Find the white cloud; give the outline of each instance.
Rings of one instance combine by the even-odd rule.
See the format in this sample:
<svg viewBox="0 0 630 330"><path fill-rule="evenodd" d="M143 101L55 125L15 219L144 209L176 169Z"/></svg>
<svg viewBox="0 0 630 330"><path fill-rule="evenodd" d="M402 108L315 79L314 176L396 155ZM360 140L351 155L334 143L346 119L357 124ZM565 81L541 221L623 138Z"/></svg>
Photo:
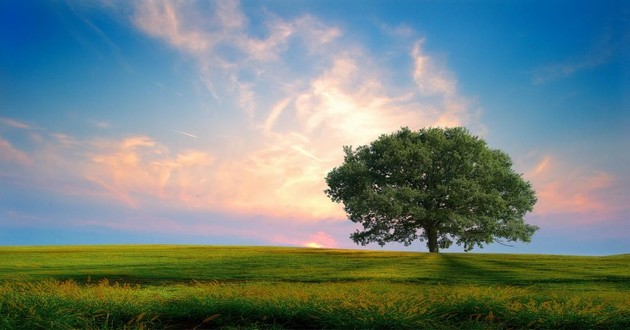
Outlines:
<svg viewBox="0 0 630 330"><path fill-rule="evenodd" d="M415 43L412 52L412 57L414 61L414 72L413 76L422 96L429 96L438 95L451 96L455 94L456 90L456 82L451 73L445 68L438 65L434 59L425 53L422 49L423 41L419 41Z"/></svg>
<svg viewBox="0 0 630 330"><path fill-rule="evenodd" d="M193 138L198 139L199 137L193 134L177 130L174 131L178 133L179 133L179 134Z"/></svg>

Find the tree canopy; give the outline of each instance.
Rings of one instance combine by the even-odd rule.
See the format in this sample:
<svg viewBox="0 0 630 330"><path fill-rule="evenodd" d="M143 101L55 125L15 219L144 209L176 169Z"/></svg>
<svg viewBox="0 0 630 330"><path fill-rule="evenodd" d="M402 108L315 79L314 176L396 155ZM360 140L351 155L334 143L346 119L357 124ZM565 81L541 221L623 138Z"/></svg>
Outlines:
<svg viewBox="0 0 630 330"><path fill-rule="evenodd" d="M329 172L326 179L329 188L324 191L334 202L342 203L350 221L363 225L364 230L351 234L352 241L364 245L374 241L382 246L387 242L401 242L408 246L417 239L426 243L430 252L438 252L440 248L448 248L453 242L464 246L465 252L492 242L503 243L502 239L529 242L538 227L524 223L525 214L532 211L536 197L531 185L512 169L512 161L507 154L499 150L489 148L484 140L470 134L464 127L451 128L430 128L413 131L403 128L394 133L381 136L370 144L354 149L350 146L343 146L345 155L343 164Z"/></svg>

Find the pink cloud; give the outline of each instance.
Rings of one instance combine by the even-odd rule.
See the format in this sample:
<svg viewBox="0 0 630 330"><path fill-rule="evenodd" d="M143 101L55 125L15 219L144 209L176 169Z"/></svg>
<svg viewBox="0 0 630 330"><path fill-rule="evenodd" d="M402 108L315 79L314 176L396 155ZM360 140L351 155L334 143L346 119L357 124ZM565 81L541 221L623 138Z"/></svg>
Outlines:
<svg viewBox="0 0 630 330"><path fill-rule="evenodd" d="M171 156L168 148L145 136L128 137L119 142L105 141L100 141L93 143L96 148L91 157L91 161L83 173L84 177L108 190L112 197L121 201L130 206L139 207L139 201L148 198L154 198L184 202L188 201L200 191L200 185L209 171L214 161L214 157L207 153L194 150L187 150Z"/></svg>
<svg viewBox="0 0 630 330"><path fill-rule="evenodd" d="M8 141L4 139L0 138L0 164L3 163L15 164L22 165L26 165L31 163L30 158L26 153L17 149Z"/></svg>
<svg viewBox="0 0 630 330"><path fill-rule="evenodd" d="M525 173L525 177L532 182L537 194L538 200L533 215L548 216L567 214L580 215L574 221L590 222L599 221L611 214L627 210L628 206L618 197L621 193L615 177L608 172L589 170L582 167L571 166L552 156L545 156L529 170Z"/></svg>
<svg viewBox="0 0 630 330"><path fill-rule="evenodd" d="M117 141L101 141L92 143L96 149L91 152L90 163L83 170L83 176L88 180L102 187L112 199L117 200L131 207L144 207L158 202L178 208L221 211L238 214L261 214L269 216L293 217L307 221L318 218L343 217L339 207L328 200L323 193L325 170L306 150L288 144L268 147L251 153L225 156L220 159L204 151L188 150L173 154L168 148L147 137L137 136Z"/></svg>
<svg viewBox="0 0 630 330"><path fill-rule="evenodd" d="M0 124L10 127L20 129L33 129L34 127L26 123L16 120L9 118L1 118L0 116Z"/></svg>
<svg viewBox="0 0 630 330"><path fill-rule="evenodd" d="M225 212L244 215L260 215L286 217L308 221L324 218L344 218L338 205L330 202L323 193L326 168L305 147L288 140L276 145L266 145L259 149L233 153L225 149L217 150L222 156L218 157L207 151L188 149L176 151L147 136L132 136L118 140L101 138L81 142L70 135L55 133L48 135L34 137L35 146L28 154L14 148L8 141L0 138L0 159L2 163L28 166L13 166L4 174L33 188L86 198L115 201L132 208L149 208L158 205L179 209Z"/></svg>

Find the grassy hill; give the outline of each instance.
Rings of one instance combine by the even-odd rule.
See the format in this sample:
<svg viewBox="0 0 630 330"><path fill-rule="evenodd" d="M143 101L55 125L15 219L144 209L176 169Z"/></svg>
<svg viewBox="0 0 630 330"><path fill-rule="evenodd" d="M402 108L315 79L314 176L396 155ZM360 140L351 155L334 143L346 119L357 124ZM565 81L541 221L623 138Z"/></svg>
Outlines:
<svg viewBox="0 0 630 330"><path fill-rule="evenodd" d="M437 254L402 252L264 247L151 246L76 246L72 247L0 247L0 329L24 328L84 328L101 329L124 328L334 328L392 328L468 328L491 329L514 328L619 329L630 328L630 255L600 257L488 254Z"/></svg>

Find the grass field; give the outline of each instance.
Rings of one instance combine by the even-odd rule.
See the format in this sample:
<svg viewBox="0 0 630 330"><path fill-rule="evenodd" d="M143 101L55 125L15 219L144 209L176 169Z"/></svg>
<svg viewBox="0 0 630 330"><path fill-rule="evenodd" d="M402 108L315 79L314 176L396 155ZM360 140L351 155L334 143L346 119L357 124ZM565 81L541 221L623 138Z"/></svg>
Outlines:
<svg viewBox="0 0 630 330"><path fill-rule="evenodd" d="M0 247L0 329L158 329L253 328L392 329L512 329L526 328L549 329L630 329L630 255L599 257L479 254L441 254L262 247L144 246L83 246L79 247Z"/></svg>

